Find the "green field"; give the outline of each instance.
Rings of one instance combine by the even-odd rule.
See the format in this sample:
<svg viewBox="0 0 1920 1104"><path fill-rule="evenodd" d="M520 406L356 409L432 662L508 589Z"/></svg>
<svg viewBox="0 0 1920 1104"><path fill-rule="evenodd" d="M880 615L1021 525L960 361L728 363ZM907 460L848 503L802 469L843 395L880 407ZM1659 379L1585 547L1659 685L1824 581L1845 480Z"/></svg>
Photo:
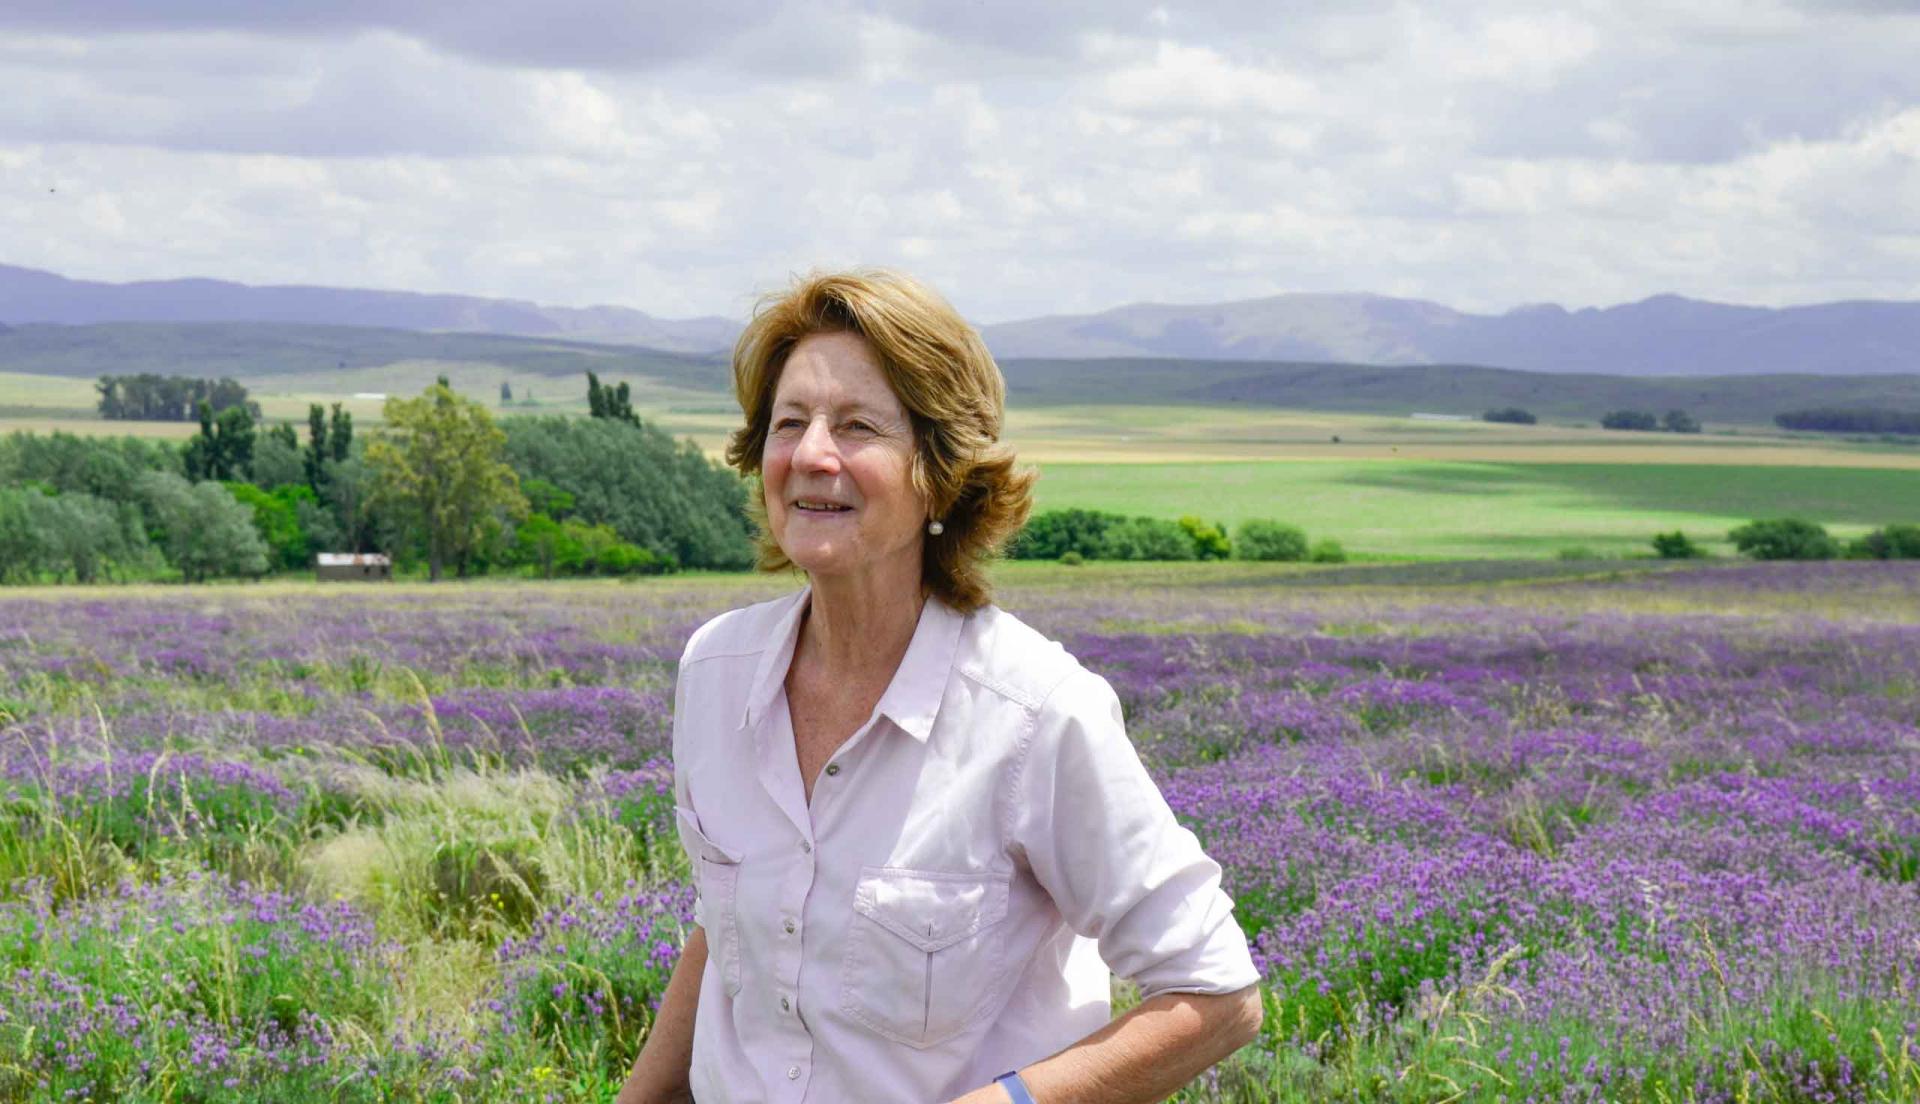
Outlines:
<svg viewBox="0 0 1920 1104"><path fill-rule="evenodd" d="M1005 434L1023 461L1040 467L1039 508L1082 507L1171 518L1191 514L1231 524L1254 516L1284 520L1340 542L1357 558L1550 557L1576 547L1607 556L1645 553L1652 533L1678 528L1722 554L1728 529L1756 517L1794 515L1821 521L1843 538L1892 521L1920 521L1920 441L1911 445L1779 432L1767 426L1715 424L1695 435L1611 432L1585 424L1499 425L1347 410L1292 409L1247 403L1142 403L1123 393L1101 403L1065 404L1021 397L1015 389ZM435 335L373 334L393 348L340 350L327 342L338 334L319 329L295 359L268 373L237 372L269 420L304 423L308 404L340 401L368 431L380 423L382 401L365 393L416 394L440 374L502 416L585 412L583 362L599 353L592 347ZM728 395L688 387L716 367L697 358L674 358L667 373L638 356L605 357L603 379L631 381L641 415L674 437L688 437L717 459L738 416ZM0 429L184 437L195 431L192 423L105 422L93 415L93 383L62 359L63 375L0 371ZM503 406L496 400L503 379L523 401ZM134 344L146 331L118 327L113 340Z"/></svg>
<svg viewBox="0 0 1920 1104"><path fill-rule="evenodd" d="M1576 545L1605 554L1645 552L1654 531L1679 528L1724 554L1727 529L1757 516L1799 515L1820 521L1845 537L1890 521L1920 519L1920 472L1899 469L1664 463L1505 463L1414 460L1306 460L1224 463L1102 464L1046 463L1036 492L1040 508L1075 506L1168 517L1193 514L1229 524L1257 516L1300 524L1313 538L1337 538L1351 553L1429 558L1552 555Z"/></svg>

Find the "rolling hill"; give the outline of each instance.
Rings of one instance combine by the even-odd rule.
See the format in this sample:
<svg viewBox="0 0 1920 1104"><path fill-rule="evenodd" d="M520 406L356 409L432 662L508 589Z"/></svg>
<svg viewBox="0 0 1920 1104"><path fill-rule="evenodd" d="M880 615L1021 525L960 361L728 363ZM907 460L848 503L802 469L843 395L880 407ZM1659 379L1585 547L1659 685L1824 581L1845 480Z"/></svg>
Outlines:
<svg viewBox="0 0 1920 1104"><path fill-rule="evenodd" d="M1225 405L1404 415L1416 411L1474 416L1491 407L1522 406L1549 420L1592 422L1608 409L1686 410L1711 423L1767 425L1779 411L1818 405L1920 410L1920 375L1771 375L1640 377L1586 373L1543 373L1469 365L1398 366L1127 357L1084 359L1012 358L1001 361L1012 404L1028 406L1111 405ZM237 378L262 392L340 393L415 390L444 367L460 388L477 391L495 387L504 376L579 380L586 373L653 383L664 393L731 408L730 382L725 358L627 346L483 334L413 332L401 329L260 323L118 323L80 326L22 324L0 332L0 372L90 380L102 374L155 373Z"/></svg>
<svg viewBox="0 0 1920 1104"><path fill-rule="evenodd" d="M411 361L493 366L513 373L555 377L577 376L591 370L603 375L644 376L674 388L719 394L728 386L725 362L718 357L636 347L470 333L423 333L403 329L240 322L236 323L119 323L88 325L18 325L0 334L0 371L92 379L103 374L152 373L234 378L256 383L282 377L354 373L357 385L365 382L365 370Z"/></svg>
<svg viewBox="0 0 1920 1104"><path fill-rule="evenodd" d="M1552 304L1524 307L1497 315L1468 314L1429 302L1364 295L1289 295L1213 306L1133 305L1093 315L1043 318L988 327L982 332L999 357L1171 357L1195 359L1310 361L1373 364L1472 364L1550 372L1582 372L1637 376L1768 374L1855 375L1920 372L1920 302L1844 302L1782 308L1735 306L1664 295L1614 307L1570 311Z"/></svg>
<svg viewBox="0 0 1920 1104"><path fill-rule="evenodd" d="M216 323L263 322L520 335L639 345L678 352L707 352L729 347L740 325L718 317L666 321L630 308L610 306L579 308L550 307L519 300L394 291L297 286L254 286L212 279L187 279L114 283L74 280L48 272L0 264L0 323L44 322L77 325L110 322Z"/></svg>
<svg viewBox="0 0 1920 1104"><path fill-rule="evenodd" d="M1093 314L1044 317L985 326L981 332L1000 359L1117 357L1400 365L1472 364L1537 371L1642 376L1702 376L1758 374L1857 375L1920 372L1920 302L1852 301L1777 308L1731 305L1666 294L1612 307L1571 310L1552 304L1524 306L1498 314L1465 313L1434 302L1363 294L1292 294L1237 302L1197 305L1135 304ZM724 318L665 320L625 307L556 308L521 300L308 286L258 287L206 278L118 283L73 280L51 273L0 264L0 323L279 323L493 334L632 345L685 353L721 353L730 348L741 322Z"/></svg>

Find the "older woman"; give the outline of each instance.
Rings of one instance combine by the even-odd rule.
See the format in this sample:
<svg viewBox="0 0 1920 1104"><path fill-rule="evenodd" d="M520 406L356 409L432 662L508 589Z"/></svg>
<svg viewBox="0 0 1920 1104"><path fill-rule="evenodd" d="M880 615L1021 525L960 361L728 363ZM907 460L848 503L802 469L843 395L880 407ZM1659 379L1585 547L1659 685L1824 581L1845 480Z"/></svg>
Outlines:
<svg viewBox="0 0 1920 1104"><path fill-rule="evenodd" d="M737 344L732 373L746 423L730 440L729 461L761 482L762 567L800 569L809 584L796 594L722 615L693 634L678 669L673 738L678 827L697 876L696 922L620 1102L854 1101L989 1104L1158 1101L1257 1034L1262 1015L1254 967L1214 864L1173 816L1128 741L1115 693L1058 645L991 604L982 564L1027 516L1032 479L999 441L1005 384L976 332L936 295L899 274L868 271L810 276L762 305ZM1139 984L1142 1003L1110 1023L1109 969Z"/></svg>

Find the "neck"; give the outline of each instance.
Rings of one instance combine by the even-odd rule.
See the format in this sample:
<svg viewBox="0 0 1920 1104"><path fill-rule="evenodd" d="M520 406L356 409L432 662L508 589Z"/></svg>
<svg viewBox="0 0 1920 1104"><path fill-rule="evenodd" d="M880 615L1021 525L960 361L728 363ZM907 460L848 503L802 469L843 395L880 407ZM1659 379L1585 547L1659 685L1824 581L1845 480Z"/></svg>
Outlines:
<svg viewBox="0 0 1920 1104"><path fill-rule="evenodd" d="M814 577L810 605L801 632L801 645L811 661L831 671L846 672L883 664L888 671L897 666L914 634L925 599L916 560L910 577L892 577L903 573L891 571L885 580L868 575Z"/></svg>

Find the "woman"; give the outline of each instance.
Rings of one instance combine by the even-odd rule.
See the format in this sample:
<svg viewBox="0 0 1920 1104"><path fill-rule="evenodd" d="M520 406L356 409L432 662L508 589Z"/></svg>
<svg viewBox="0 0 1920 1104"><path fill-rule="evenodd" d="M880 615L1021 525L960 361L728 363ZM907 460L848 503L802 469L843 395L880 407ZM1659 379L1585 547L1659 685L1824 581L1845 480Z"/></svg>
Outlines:
<svg viewBox="0 0 1920 1104"><path fill-rule="evenodd" d="M736 345L732 372L746 424L731 437L728 460L761 483L762 568L799 568L809 580L799 594L724 614L693 634L678 669L673 740L678 828L697 875L696 923L620 1102L865 1101L988 1104L1159 1101L1259 1032L1257 976L1214 864L1176 821L1130 746L1113 690L1059 647L990 603L982 563L1027 517L1032 479L999 441L1005 384L976 332L936 295L899 274L867 271L807 277L762 306ZM1108 967L1141 986L1141 1005L1110 1023Z"/></svg>

